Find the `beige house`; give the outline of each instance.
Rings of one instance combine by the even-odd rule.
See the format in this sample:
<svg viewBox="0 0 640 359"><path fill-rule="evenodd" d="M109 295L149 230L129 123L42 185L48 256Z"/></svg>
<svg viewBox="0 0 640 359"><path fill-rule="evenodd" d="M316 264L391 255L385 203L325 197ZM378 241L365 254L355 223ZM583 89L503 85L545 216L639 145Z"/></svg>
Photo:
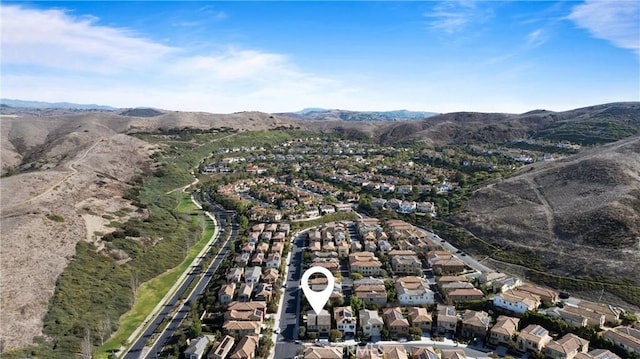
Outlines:
<svg viewBox="0 0 640 359"><path fill-rule="evenodd" d="M640 330L632 327L624 326L618 326L618 327L608 330L603 334L603 337L608 339L625 349L627 351L640 354Z"/></svg>
<svg viewBox="0 0 640 359"><path fill-rule="evenodd" d="M383 348L383 357L386 359L408 359L407 353L403 345L384 345Z"/></svg>
<svg viewBox="0 0 640 359"><path fill-rule="evenodd" d="M542 350L552 339L547 330L539 325L531 324L522 330L519 335L517 339L517 349L522 352L531 351L537 352L541 352Z"/></svg>
<svg viewBox="0 0 640 359"><path fill-rule="evenodd" d="M378 349L376 348L366 348L362 349L358 348L356 351L356 359L383 359L383 355L379 353Z"/></svg>
<svg viewBox="0 0 640 359"><path fill-rule="evenodd" d="M382 273L382 264L376 256L370 252L358 252L356 253L351 253L349 256L349 260L351 272L357 272L362 274L366 276L380 276Z"/></svg>
<svg viewBox="0 0 640 359"><path fill-rule="evenodd" d="M377 310L373 310L361 309L359 315L359 322L362 333L366 336L379 337L381 334L382 329L384 325L384 321L382 319L379 315Z"/></svg>
<svg viewBox="0 0 640 359"><path fill-rule="evenodd" d="M497 318L496 323L490 330L489 339L489 343L493 345L502 345L507 346L513 337L517 330L518 325L520 320L521 319L502 315Z"/></svg>
<svg viewBox="0 0 640 359"><path fill-rule="evenodd" d="M544 349L545 356L555 359L572 359L579 353L585 353L588 351L589 341L579 337L573 334L569 333L556 342L557 341L550 341Z"/></svg>
<svg viewBox="0 0 640 359"><path fill-rule="evenodd" d="M440 358L438 354L433 347L424 347L420 346L422 347L415 347L411 348L411 358L416 359L438 359Z"/></svg>
<svg viewBox="0 0 640 359"><path fill-rule="evenodd" d="M437 329L438 333L442 334L451 333L455 333L457 327L458 319L456 312L454 307L449 306L437 305Z"/></svg>
<svg viewBox="0 0 640 359"><path fill-rule="evenodd" d="M314 347L306 347L303 352L304 359L342 359L343 355L343 347L318 347L312 346Z"/></svg>
<svg viewBox="0 0 640 359"><path fill-rule="evenodd" d="M408 330L410 326L408 320L403 317L401 309L398 307L394 308L388 308L384 310L383 315L383 319L388 330L392 338L406 338L408 334Z"/></svg>
<svg viewBox="0 0 640 359"><path fill-rule="evenodd" d="M261 322L253 321L228 321L224 323L223 328L224 332L236 338L240 338L244 336L259 335L260 333Z"/></svg>
<svg viewBox="0 0 640 359"><path fill-rule="evenodd" d="M452 303L468 301L481 300L484 298L484 294L481 290L474 288L469 288L465 289L455 289L451 291L447 294L448 303Z"/></svg>
<svg viewBox="0 0 640 359"><path fill-rule="evenodd" d="M226 359L233 346L235 342L234 338L226 334L218 343L217 341L207 355L207 359Z"/></svg>
<svg viewBox="0 0 640 359"><path fill-rule="evenodd" d="M432 321L433 323L432 317L425 308L421 307L410 307L409 310L409 320L412 326L421 328L422 331L427 333L431 331L432 325Z"/></svg>
<svg viewBox="0 0 640 359"><path fill-rule="evenodd" d="M227 304L233 301L235 291L236 287L236 283L232 281L232 283L222 285L218 293L218 298L220 303L223 304Z"/></svg>
<svg viewBox="0 0 640 359"><path fill-rule="evenodd" d="M487 312L481 311L466 310L463 315L461 331L461 335L466 338L485 338L488 330L490 320L489 316Z"/></svg>
<svg viewBox="0 0 640 359"><path fill-rule="evenodd" d="M235 350L229 357L231 359L253 359L255 356L256 350L259 344L259 336L245 336L240 340Z"/></svg>
<svg viewBox="0 0 640 359"><path fill-rule="evenodd" d="M326 310L322 309L318 315L313 310L307 311L307 332L316 332L320 334L324 334L328 335L331 329L331 317L330 313Z"/></svg>
<svg viewBox="0 0 640 359"><path fill-rule="evenodd" d="M467 357L463 349L442 349L441 352L441 359L466 359Z"/></svg>
<svg viewBox="0 0 640 359"><path fill-rule="evenodd" d="M534 294L540 297L542 301L550 305L555 305L558 300L558 293L550 289L545 288L536 286L528 285L524 285L519 287L518 286L518 290L523 291L530 292L528 293Z"/></svg>

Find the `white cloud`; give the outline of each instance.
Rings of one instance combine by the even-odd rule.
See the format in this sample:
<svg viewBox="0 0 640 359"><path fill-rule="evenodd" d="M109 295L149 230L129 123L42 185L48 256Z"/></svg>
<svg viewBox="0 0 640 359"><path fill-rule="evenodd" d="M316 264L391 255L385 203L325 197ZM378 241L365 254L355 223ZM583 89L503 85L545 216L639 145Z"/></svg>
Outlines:
<svg viewBox="0 0 640 359"><path fill-rule="evenodd" d="M435 5L432 12L423 14L425 17L433 19L429 24L430 28L437 31L442 31L451 34L460 32L464 30L470 25L477 22L482 22L491 16L491 12L478 6L478 2L465 0L463 1L446 1Z"/></svg>
<svg viewBox="0 0 640 359"><path fill-rule="evenodd" d="M210 43L218 50L195 54L191 48L172 47L143 37L128 29L100 26L97 18L73 16L62 10L41 10L22 7L0 5L2 41L2 70L3 96L28 99L101 103L120 107L149 106L180 110L203 110L215 112L230 112L251 109L274 111L307 107L319 98L339 102L342 85L339 81L300 70L287 55ZM211 14L220 18L220 11ZM204 12L213 11L205 7Z"/></svg>
<svg viewBox="0 0 640 359"><path fill-rule="evenodd" d="M67 70L109 73L159 60L176 50L169 47L143 38L127 30L96 25L97 18L87 16L75 17L62 10L39 10L13 6L0 5L1 29L2 65L30 65Z"/></svg>
<svg viewBox="0 0 640 359"><path fill-rule="evenodd" d="M542 45L548 40L548 36L545 30L542 29L538 29L533 31L527 35L527 45L534 48Z"/></svg>
<svg viewBox="0 0 640 359"><path fill-rule="evenodd" d="M618 47L632 50L640 55L640 2L636 0L629 1L625 0L588 0L583 4L575 6L568 18L573 21L576 25L589 31L594 37L606 40Z"/></svg>

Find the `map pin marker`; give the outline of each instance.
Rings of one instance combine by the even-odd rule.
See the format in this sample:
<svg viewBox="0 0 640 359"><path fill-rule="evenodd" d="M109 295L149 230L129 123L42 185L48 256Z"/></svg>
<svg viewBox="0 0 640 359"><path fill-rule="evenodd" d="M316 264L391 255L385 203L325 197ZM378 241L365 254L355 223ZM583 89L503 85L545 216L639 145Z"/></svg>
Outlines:
<svg viewBox="0 0 640 359"><path fill-rule="evenodd" d="M302 289L308 301L316 314L319 314L329 299L334 288L335 278L329 270L323 267L318 266L314 266L305 271L302 277L301 282ZM324 275L328 281L326 288L323 290L318 292L312 290L309 286L309 280L310 276L317 273Z"/></svg>

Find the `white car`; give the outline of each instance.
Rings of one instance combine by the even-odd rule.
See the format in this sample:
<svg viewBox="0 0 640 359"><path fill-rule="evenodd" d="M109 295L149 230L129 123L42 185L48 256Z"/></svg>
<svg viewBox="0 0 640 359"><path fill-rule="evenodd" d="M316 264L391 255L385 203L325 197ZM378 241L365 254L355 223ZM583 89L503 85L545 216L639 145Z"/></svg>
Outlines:
<svg viewBox="0 0 640 359"><path fill-rule="evenodd" d="M276 328L275 330L275 334L280 334L280 328Z"/></svg>

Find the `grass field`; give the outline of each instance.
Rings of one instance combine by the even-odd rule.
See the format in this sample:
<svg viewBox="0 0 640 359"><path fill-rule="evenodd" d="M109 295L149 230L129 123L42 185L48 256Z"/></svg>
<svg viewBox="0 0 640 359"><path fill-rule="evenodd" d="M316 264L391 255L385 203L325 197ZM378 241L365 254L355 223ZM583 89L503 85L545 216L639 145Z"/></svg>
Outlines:
<svg viewBox="0 0 640 359"><path fill-rule="evenodd" d="M120 318L120 326L118 330L97 352L94 357L106 359L111 351L117 350L143 322L153 309L162 299L184 271L187 270L194 259L205 246L214 233L214 226L212 221L206 216L206 227L199 242L190 248L187 256L180 266L176 267L153 279L142 284L138 290L136 301L132 309ZM189 194L181 193L182 199L176 208L178 212L186 214L201 213L191 200Z"/></svg>

